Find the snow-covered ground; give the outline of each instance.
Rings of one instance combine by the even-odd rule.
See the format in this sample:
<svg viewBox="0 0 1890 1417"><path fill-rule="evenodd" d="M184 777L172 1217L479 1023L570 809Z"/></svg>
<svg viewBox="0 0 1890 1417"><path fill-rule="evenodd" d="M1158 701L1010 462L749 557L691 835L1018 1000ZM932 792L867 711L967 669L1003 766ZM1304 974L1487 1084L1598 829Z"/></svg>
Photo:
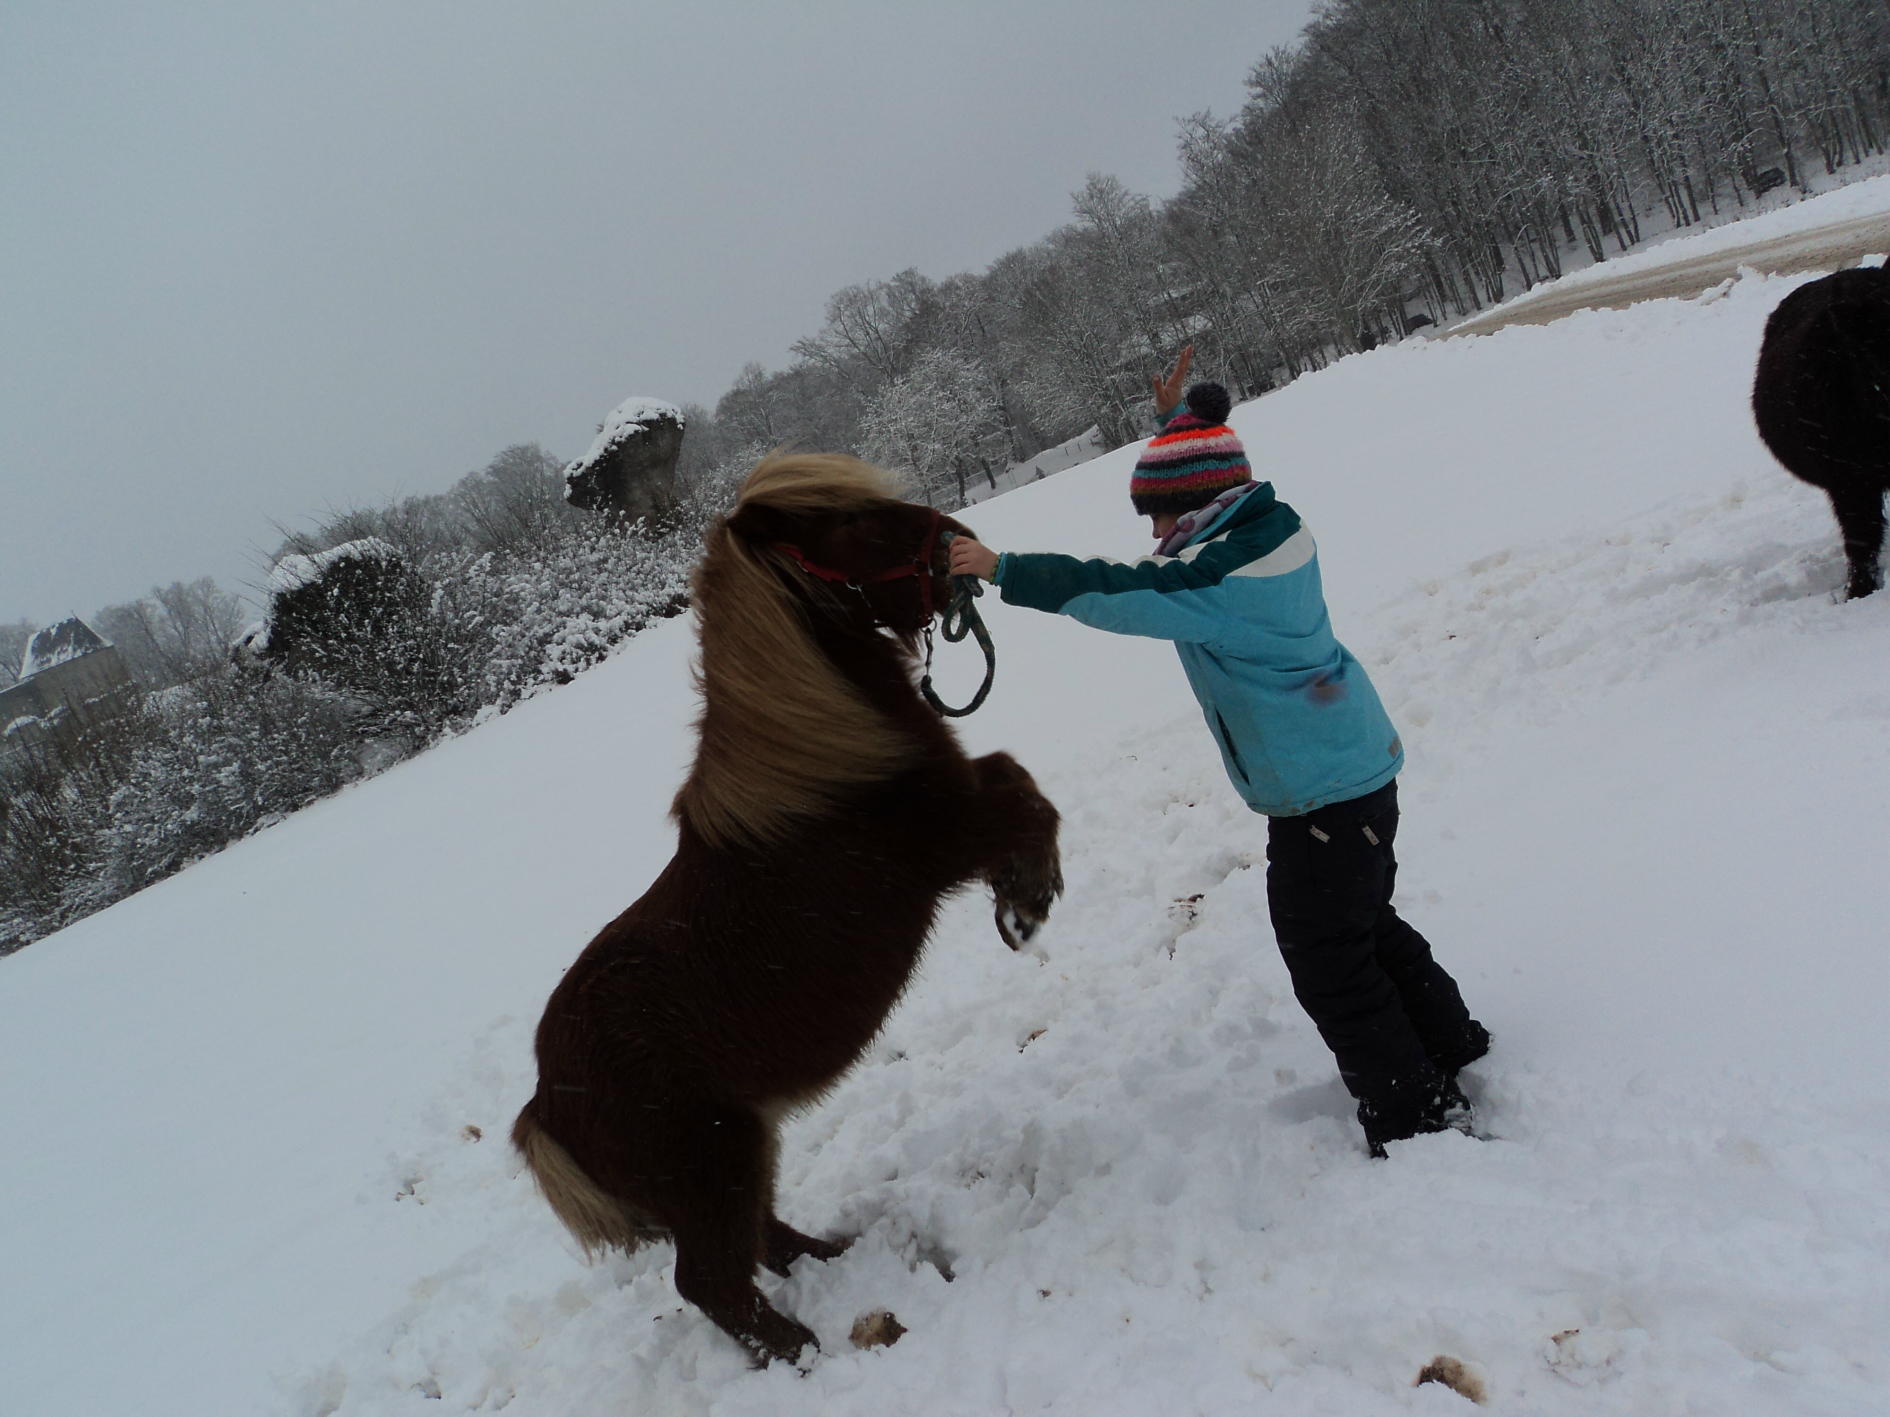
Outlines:
<svg viewBox="0 0 1890 1417"><path fill-rule="evenodd" d="M1318 534L1336 626L1373 672L1408 742L1401 907L1426 931L1498 1042L1465 1077L1491 1138L1423 1137L1368 1161L1326 1052L1292 999L1265 920L1261 823L1227 787L1169 649L985 602L1001 659L995 697L964 729L974 749L1013 748L1063 810L1069 890L1037 959L1009 954L974 896L949 910L918 981L865 1066L785 1136L781 1212L798 1226L859 1236L845 1257L766 1284L824 1340L811 1372L760 1371L672 1290L667 1247L586 1270L508 1151L503 1132L533 1083L529 1036L546 993L592 931L642 890L671 849L665 809L690 747L689 625L666 622L576 681L0 963L0 1410L28 1417L711 1414L1467 1413L1463 1398L1411 1380L1438 1353L1472 1365L1497 1412L1877 1415L1890 1392L1890 1083L1883 1017L1890 986L1890 594L1837 604L1843 564L1826 502L1775 467L1753 434L1744 398L1764 316L1801 278L1747 277L1705 297L1358 355L1235 412L1250 454ZM1140 551L1124 449L977 507L968 519L998 548ZM883 1351L847 1345L855 1316L889 1307L911 1331ZM962 697L977 674L967 650L944 686Z"/></svg>
<svg viewBox="0 0 1890 1417"><path fill-rule="evenodd" d="M1020 462L1011 463L995 479L995 487L974 477L968 482L969 505L976 505L1033 482L1039 481L1093 459L1109 449L1099 427L1093 427L1079 435Z"/></svg>

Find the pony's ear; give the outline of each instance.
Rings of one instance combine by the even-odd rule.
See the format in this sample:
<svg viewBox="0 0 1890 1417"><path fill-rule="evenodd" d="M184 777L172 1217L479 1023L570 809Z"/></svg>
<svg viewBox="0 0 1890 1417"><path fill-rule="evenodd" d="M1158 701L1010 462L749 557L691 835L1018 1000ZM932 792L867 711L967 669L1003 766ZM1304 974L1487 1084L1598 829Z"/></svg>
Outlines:
<svg viewBox="0 0 1890 1417"><path fill-rule="evenodd" d="M792 538L793 519L779 509L756 503L748 503L739 507L726 518L729 529L745 540L755 543L764 543Z"/></svg>

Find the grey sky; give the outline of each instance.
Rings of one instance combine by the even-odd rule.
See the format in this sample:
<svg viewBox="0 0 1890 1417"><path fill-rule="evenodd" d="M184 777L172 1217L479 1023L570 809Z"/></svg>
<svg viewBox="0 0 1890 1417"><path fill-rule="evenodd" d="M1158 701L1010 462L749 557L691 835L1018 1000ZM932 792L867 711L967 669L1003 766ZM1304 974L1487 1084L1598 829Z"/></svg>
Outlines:
<svg viewBox="0 0 1890 1417"><path fill-rule="evenodd" d="M724 4L585 0L332 0L292 7L277 0L10 0L0 27L0 618L54 619L205 574L239 590L259 580L274 521L301 527L323 511L441 489L509 443L535 441L567 459L583 451L603 414L632 392L713 404L749 359L780 368L837 287L915 267L936 278L985 265L1070 219L1069 194L1097 169L1159 199L1176 190L1175 119L1238 108L1250 63L1299 34L1312 0L1209 0L1177 7L1109 2Z"/></svg>

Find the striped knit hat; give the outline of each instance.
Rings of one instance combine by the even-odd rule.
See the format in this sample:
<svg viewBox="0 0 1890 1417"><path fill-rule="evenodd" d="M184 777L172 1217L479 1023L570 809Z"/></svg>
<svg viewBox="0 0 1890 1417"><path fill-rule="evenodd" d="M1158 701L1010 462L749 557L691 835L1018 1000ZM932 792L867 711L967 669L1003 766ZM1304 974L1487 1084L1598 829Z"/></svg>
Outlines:
<svg viewBox="0 0 1890 1417"><path fill-rule="evenodd" d="M1228 489L1253 481L1253 473L1239 438L1225 423L1232 402L1225 388L1215 383L1198 383L1187 390L1184 409L1173 414L1160 434L1152 440L1133 469L1130 492L1137 515L1181 514L1200 508Z"/></svg>

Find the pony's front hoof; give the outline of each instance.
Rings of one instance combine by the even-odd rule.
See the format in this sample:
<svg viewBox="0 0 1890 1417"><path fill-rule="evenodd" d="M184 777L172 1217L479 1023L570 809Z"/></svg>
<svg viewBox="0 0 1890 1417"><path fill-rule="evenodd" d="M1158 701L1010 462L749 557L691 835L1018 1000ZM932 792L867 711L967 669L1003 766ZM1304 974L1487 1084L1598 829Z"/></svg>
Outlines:
<svg viewBox="0 0 1890 1417"><path fill-rule="evenodd" d="M821 1262L827 1262L838 1258L845 1254L852 1242L851 1237L839 1240L809 1237L810 1241L804 1252L809 1257Z"/></svg>
<svg viewBox="0 0 1890 1417"><path fill-rule="evenodd" d="M1042 927L1045 917L1033 914L1009 902L998 901L995 911L995 922L999 935L1012 951L1021 952Z"/></svg>
<svg viewBox="0 0 1890 1417"><path fill-rule="evenodd" d="M988 877L994 893L996 927L1000 936L1013 951L1021 951L1032 941L1048 919L1053 903L1062 893L1064 886L1057 854L1051 851L1042 855L1015 859Z"/></svg>
<svg viewBox="0 0 1890 1417"><path fill-rule="evenodd" d="M751 1331L737 1336L750 1353L753 1368L762 1368L778 1361L804 1371L820 1353L820 1345L814 1333L802 1324L770 1308Z"/></svg>
<svg viewBox="0 0 1890 1417"><path fill-rule="evenodd" d="M837 1239L816 1238L795 1230L777 1219L770 1218L762 1261L766 1268L783 1277L788 1277L792 1263L799 1258L808 1257L824 1263L839 1258L852 1243L852 1237Z"/></svg>

